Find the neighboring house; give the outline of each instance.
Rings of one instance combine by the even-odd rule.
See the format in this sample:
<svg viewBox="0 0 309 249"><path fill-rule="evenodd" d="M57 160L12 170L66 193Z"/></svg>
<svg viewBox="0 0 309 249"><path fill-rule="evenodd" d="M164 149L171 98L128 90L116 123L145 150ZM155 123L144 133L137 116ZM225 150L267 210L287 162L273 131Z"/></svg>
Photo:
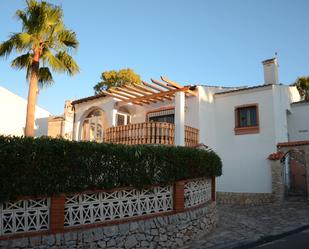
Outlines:
<svg viewBox="0 0 309 249"><path fill-rule="evenodd" d="M73 107L70 100L65 102L64 110L64 114L60 116L50 116L48 120L48 136L57 138L58 137L66 138L67 139L72 140L73 128L73 122L74 114Z"/></svg>
<svg viewBox="0 0 309 249"><path fill-rule="evenodd" d="M218 190L223 198L236 198L241 193L245 193L251 198L262 199L272 191L271 169L268 159L269 154L277 150L277 144L291 140L301 140L308 139L309 126L308 121L309 107L307 102L300 102L300 96L296 87L279 84L277 59L263 60L265 82L261 85L252 87L222 87L199 85L182 86L161 76L162 81L152 80L152 83L143 82L143 84L112 89L101 94L73 101L74 118L73 139L130 144L170 144L190 146L205 144L218 153L223 162L223 174L218 180Z"/></svg>
<svg viewBox="0 0 309 249"><path fill-rule="evenodd" d="M300 101L298 102L292 103L290 112L288 112L288 128L289 140L292 141L309 140L309 101Z"/></svg>
<svg viewBox="0 0 309 249"><path fill-rule="evenodd" d="M20 136L24 135L24 132L26 120L27 100L17 95L5 88L0 86L0 115L1 119L0 126L0 135L11 135ZM48 111L36 105L35 116L35 136L47 135L48 127L48 117L51 115Z"/></svg>

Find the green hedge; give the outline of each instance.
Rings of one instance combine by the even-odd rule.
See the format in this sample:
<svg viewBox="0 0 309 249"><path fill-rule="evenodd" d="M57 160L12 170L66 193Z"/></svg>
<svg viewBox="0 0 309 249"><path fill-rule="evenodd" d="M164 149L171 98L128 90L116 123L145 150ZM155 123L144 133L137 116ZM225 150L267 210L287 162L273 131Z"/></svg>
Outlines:
<svg viewBox="0 0 309 249"><path fill-rule="evenodd" d="M214 152L191 148L168 146L158 146L142 145L130 146L114 144L103 144L92 142L75 142L59 139L54 139L45 137L39 138L10 137L0 136L0 202L25 195L49 195L61 193L69 193L91 189L107 189L116 187L131 186L140 187L152 184L165 184L184 179L207 176L220 176L222 171L222 164L220 159Z"/></svg>

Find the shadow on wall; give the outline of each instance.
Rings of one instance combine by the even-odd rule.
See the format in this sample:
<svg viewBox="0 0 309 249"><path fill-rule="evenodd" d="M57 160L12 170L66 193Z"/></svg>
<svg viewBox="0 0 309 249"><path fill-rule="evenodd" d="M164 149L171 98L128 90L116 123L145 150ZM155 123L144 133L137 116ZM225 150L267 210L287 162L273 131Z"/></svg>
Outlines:
<svg viewBox="0 0 309 249"><path fill-rule="evenodd" d="M45 118L37 118L35 121L35 127L36 125L35 133L35 137L46 136L47 136L48 132L48 117L43 117Z"/></svg>

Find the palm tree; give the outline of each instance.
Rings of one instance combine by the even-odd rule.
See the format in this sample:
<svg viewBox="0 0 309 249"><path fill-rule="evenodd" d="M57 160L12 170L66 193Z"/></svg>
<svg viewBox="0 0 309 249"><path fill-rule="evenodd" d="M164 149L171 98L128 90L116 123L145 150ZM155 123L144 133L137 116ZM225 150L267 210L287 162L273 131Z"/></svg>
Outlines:
<svg viewBox="0 0 309 249"><path fill-rule="evenodd" d="M302 76L304 77L299 77L293 85L295 85L297 88L299 92L299 93L303 99L304 100L309 101L309 76Z"/></svg>
<svg viewBox="0 0 309 249"><path fill-rule="evenodd" d="M49 66L55 72L67 72L70 76L79 72L79 68L77 64L70 55L69 52L74 49L76 50L79 44L77 40L76 35L73 31L66 29L63 20L63 13L61 8L43 1L38 3L36 0L26 0L26 10L17 10L16 15L22 24L22 32L12 34L7 41L0 43L0 57L8 57L12 51L23 54L12 60L11 65L13 68L26 70L26 78L29 84L26 123L25 130L25 136L34 136L34 125L36 100L38 92L38 86L42 87L53 83L53 78Z"/></svg>

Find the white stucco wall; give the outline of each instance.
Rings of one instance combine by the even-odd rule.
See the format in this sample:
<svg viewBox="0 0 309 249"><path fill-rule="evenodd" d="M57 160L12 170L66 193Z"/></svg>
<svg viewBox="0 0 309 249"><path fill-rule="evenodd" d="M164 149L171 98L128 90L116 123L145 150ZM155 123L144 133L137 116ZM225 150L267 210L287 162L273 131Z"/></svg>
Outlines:
<svg viewBox="0 0 309 249"><path fill-rule="evenodd" d="M218 190L226 192L271 193L271 175L269 162L267 158L271 152L276 151L276 146L278 142L288 141L287 111L290 110L290 103L299 97L298 92L292 87L281 85L273 85L220 95L213 95L217 92L225 91L216 87L199 87L199 118L200 140L218 153L223 162L223 174L218 180ZM235 135L235 107L248 104L258 104L259 112L259 122L260 132L256 134Z"/></svg>
<svg viewBox="0 0 309 249"><path fill-rule="evenodd" d="M275 137L275 143L286 142L288 141L288 134L287 113L291 111L291 107L290 103L291 99L295 99L296 97L294 92L293 89L288 86L282 85L273 85L273 101L274 115Z"/></svg>
<svg viewBox="0 0 309 249"><path fill-rule="evenodd" d="M298 102L300 103L295 103L291 105L291 111L288 115L288 126L289 140L292 141L296 141L309 140L309 102Z"/></svg>
<svg viewBox="0 0 309 249"><path fill-rule="evenodd" d="M0 86L0 120L1 118L0 127L0 134L5 135L13 135L20 136L24 135L24 129L26 120L26 116L27 100L13 93L5 88ZM46 110L37 106L36 105L35 118L35 136L47 135L48 127L48 118L51 114Z"/></svg>
<svg viewBox="0 0 309 249"><path fill-rule="evenodd" d="M222 159L223 165L223 174L218 180L218 191L231 192L266 193L271 192L271 175L269 162L267 158L269 154L276 150L275 141L275 132L273 118L272 87L264 88L244 91L222 95L216 95L215 100L216 137L216 151ZM260 132L256 134L235 135L234 129L235 127L235 117L234 110L236 106L251 104L258 103L259 113L259 120Z"/></svg>

